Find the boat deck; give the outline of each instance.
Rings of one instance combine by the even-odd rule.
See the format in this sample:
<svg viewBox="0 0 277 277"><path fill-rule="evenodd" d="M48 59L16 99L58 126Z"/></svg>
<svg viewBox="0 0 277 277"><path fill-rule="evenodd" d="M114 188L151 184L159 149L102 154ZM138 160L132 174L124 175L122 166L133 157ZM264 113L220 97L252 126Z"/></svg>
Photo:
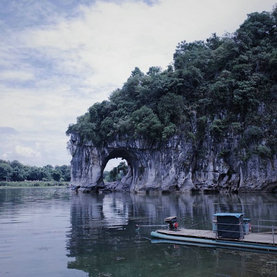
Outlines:
<svg viewBox="0 0 277 277"><path fill-rule="evenodd" d="M180 229L175 231L167 230L157 230L158 233L173 236L199 238L217 240L221 240L221 239L216 238L216 234L212 231L208 230L186 229ZM277 247L277 234L274 235L275 242L274 240L273 242L273 236L272 234L264 233L251 233L249 234L244 236L244 239L240 240L239 241L247 243L255 243L262 244L273 245ZM229 239L228 240L233 241L237 241L239 240L235 240Z"/></svg>

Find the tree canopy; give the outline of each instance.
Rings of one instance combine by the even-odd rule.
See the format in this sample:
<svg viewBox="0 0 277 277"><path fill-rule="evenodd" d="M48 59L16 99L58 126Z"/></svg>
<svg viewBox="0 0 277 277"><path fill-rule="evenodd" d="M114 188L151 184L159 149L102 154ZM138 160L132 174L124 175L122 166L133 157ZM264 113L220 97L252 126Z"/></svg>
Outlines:
<svg viewBox="0 0 277 277"><path fill-rule="evenodd" d="M8 162L8 161L0 160L0 181L45 181L70 181L70 166L65 165L52 167L52 165L47 165L42 167L28 166L24 165L17 161Z"/></svg>
<svg viewBox="0 0 277 277"><path fill-rule="evenodd" d="M82 142L92 141L95 145L104 144L117 137L127 135L133 138L143 138L152 143L161 143L167 140L175 134L185 133L196 139L200 136L202 126L212 136L219 139L229 132L242 135L241 146L246 145L246 141L257 144L258 149L264 153L276 153L276 139L277 61L277 7L271 12L251 13L235 33L219 37L215 33L205 41L188 42L184 41L179 43L173 56L173 64L163 71L158 67L151 67L146 74L136 67L121 89L114 91L107 101L95 104L89 108L88 112L78 118L76 123L68 127L67 134L76 133L80 135ZM193 127L196 116L197 128ZM261 147L260 142L266 149Z"/></svg>

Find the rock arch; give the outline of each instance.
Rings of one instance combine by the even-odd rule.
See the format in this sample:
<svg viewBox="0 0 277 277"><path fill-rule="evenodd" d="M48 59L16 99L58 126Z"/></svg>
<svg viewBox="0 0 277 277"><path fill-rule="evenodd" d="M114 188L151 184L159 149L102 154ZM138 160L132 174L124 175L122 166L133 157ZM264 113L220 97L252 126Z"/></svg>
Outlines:
<svg viewBox="0 0 277 277"><path fill-rule="evenodd" d="M72 156L71 167L72 167L71 174L71 181L74 186L80 186L82 191L86 192L95 190L97 191L102 189L113 190L135 190L134 185L138 179L141 179L141 171L139 170L141 162L138 153L140 152L134 147L129 147L128 142L113 143L100 147L95 146L90 143L81 143L79 136L73 134L68 144L68 148L70 151ZM126 160L129 166L129 170L126 176L124 176L120 182L109 187L111 185L103 183L103 172L105 167L109 160L114 158L122 158Z"/></svg>
<svg viewBox="0 0 277 277"><path fill-rule="evenodd" d="M91 143L81 143L80 138L76 135L71 135L68 147L72 156L71 167L72 165L71 177L71 181L74 186L80 186L82 191L86 192L91 191L105 190L134 191L142 191L159 190L163 191L176 190L188 190L192 188L191 174L183 170L179 165L180 160L183 164L183 150L175 145L171 145L165 149L162 150L157 146L150 145L142 140L116 140L100 147L95 146ZM103 171L108 161L113 158L122 157L128 162L130 169L127 175L115 186L110 187L103 182ZM191 158L188 154L186 158Z"/></svg>
<svg viewBox="0 0 277 277"><path fill-rule="evenodd" d="M71 179L72 185L78 187L85 192L104 190L134 191L134 192L155 190L162 191L170 191L174 190L183 191L193 190L212 191L276 191L277 176L276 175L277 161L276 156L272 159L262 160L257 155L253 155L248 161L242 163L236 155L236 151L230 151L231 155L226 162L219 154L225 149L232 149L233 145L219 144L213 144L213 141L205 143L202 149L196 149L192 142L185 137L180 136L176 136L172 138L166 143L158 145L153 145L143 139L119 138L100 146L96 146L91 143L86 143L82 142L77 134L72 134L68 146L72 156L71 165ZM121 157L125 159L130 167L128 174L122 179L120 183L111 187L103 182L103 171L109 159L116 157ZM199 150L204 153L201 157Z"/></svg>

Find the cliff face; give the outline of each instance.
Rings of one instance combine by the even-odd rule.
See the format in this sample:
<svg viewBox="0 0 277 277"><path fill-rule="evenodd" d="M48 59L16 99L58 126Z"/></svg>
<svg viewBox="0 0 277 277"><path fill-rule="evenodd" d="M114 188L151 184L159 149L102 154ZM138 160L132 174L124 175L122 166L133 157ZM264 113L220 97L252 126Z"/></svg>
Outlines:
<svg viewBox="0 0 277 277"><path fill-rule="evenodd" d="M74 186L80 186L81 190L86 192L102 190L131 191L135 192L156 190L165 192L172 191L225 191L229 192L252 191L277 191L277 162L276 155L271 159L263 159L259 156L254 154L243 162L235 151L236 145L236 138L218 143L209 138L200 145L196 145L190 140L180 136L176 136L169 140L167 144L150 146L145 140L128 140L128 138L123 138L115 140L102 147L97 147L92 144L82 144L78 135L72 134L68 146L72 156L71 167L72 165L71 181ZM109 159L121 157L127 160L129 167L129 172L119 183L105 184L103 181L103 171ZM228 149L228 155L223 155L226 151Z"/></svg>

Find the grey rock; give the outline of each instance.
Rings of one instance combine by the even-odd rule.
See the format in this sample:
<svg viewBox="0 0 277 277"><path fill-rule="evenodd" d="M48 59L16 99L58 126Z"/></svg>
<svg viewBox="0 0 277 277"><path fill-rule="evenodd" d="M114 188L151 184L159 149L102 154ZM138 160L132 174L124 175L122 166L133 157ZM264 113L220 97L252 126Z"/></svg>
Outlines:
<svg viewBox="0 0 277 277"><path fill-rule="evenodd" d="M133 140L127 137L123 138L118 138L111 142L101 147L94 146L92 143L82 144L78 135L72 133L68 146L72 156L71 167L71 182L74 187L80 186L79 191L85 192L98 191L124 191L141 192L160 191L164 192L177 191L183 192L190 191L219 192L219 191L234 192L257 191L272 191L277 190L277 162L276 155L271 159L263 159L257 155L253 155L246 161L241 161L240 154L235 150L237 146L237 138L232 138L219 143L215 142L210 138L206 139L203 143L196 146L193 142L184 137L178 136L173 137L166 143L162 145L151 145L142 139ZM128 174L119 182L107 183L103 183L103 171L106 165L109 160L118 157L122 157L128 162L129 168ZM225 149L230 149L228 157L222 158L220 154Z"/></svg>

